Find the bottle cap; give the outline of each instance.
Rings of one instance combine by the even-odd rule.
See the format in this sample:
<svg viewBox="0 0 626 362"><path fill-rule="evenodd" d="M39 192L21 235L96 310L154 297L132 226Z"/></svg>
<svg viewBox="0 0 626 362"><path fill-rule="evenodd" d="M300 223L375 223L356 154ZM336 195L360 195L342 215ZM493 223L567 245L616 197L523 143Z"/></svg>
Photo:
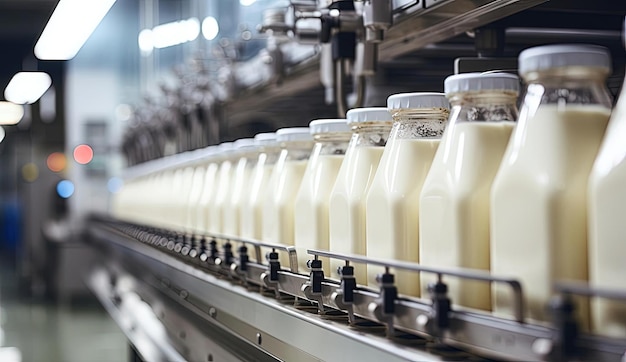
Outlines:
<svg viewBox="0 0 626 362"><path fill-rule="evenodd" d="M444 87L446 95L454 93L468 92L486 90L500 90L513 91L519 94L520 82L519 77L515 75L506 73L466 73L462 74L452 75L446 78L444 82Z"/></svg>
<svg viewBox="0 0 626 362"><path fill-rule="evenodd" d="M347 119L318 119L310 122L309 127L311 134L330 133L347 133L351 132L350 128L347 123Z"/></svg>
<svg viewBox="0 0 626 362"><path fill-rule="evenodd" d="M288 128L283 128L276 131L276 139L278 142L301 141L312 141L313 139L311 135L309 127L292 127Z"/></svg>
<svg viewBox="0 0 626 362"><path fill-rule="evenodd" d="M276 133L272 132L267 132L269 133L258 133L258 134L254 136L255 141L260 145L264 145L271 144L276 142Z"/></svg>
<svg viewBox="0 0 626 362"><path fill-rule="evenodd" d="M232 150L234 147L234 142L222 142L224 143L220 143L217 147L218 147L218 151L220 152Z"/></svg>
<svg viewBox="0 0 626 362"><path fill-rule="evenodd" d="M216 154L220 155L224 155L228 153L229 153L235 149L234 144L234 142L223 142L216 146L217 147L216 152Z"/></svg>
<svg viewBox="0 0 626 362"><path fill-rule="evenodd" d="M389 112L386 107L372 107L370 108L358 108L352 109L347 112L347 123L366 122L391 122L392 120L391 114Z"/></svg>
<svg viewBox="0 0 626 362"><path fill-rule="evenodd" d="M519 74L522 76L530 72L550 69L564 67L578 66L599 68L609 73L611 70L611 61L608 49L600 46L592 45L564 44L566 45L552 45L540 46L527 49L521 52L519 56Z"/></svg>
<svg viewBox="0 0 626 362"><path fill-rule="evenodd" d="M419 92L417 93L400 93L389 96L387 100L387 108L391 110L394 109L409 109L432 108L440 108L449 109L450 107L448 100L443 93L423 92Z"/></svg>
<svg viewBox="0 0 626 362"><path fill-rule="evenodd" d="M245 148L253 147L257 145L254 139L255 138L242 138L244 139L239 139L234 142L233 144L233 148L239 150Z"/></svg>

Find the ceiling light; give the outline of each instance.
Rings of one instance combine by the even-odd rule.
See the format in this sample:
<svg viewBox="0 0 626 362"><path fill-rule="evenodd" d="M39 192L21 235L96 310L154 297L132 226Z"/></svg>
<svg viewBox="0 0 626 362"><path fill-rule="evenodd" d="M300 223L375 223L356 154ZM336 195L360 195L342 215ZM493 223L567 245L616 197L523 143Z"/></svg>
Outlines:
<svg viewBox="0 0 626 362"><path fill-rule="evenodd" d="M37 58L43 60L68 60L74 57L102 20L116 0L60 0L35 46L34 52Z"/></svg>
<svg viewBox="0 0 626 362"><path fill-rule="evenodd" d="M140 32L138 36L138 44L141 51L144 55L148 55L152 52L153 48L164 48L185 43L195 40L198 36L200 32L200 21L196 18L190 18L190 19L158 25L152 29L145 29Z"/></svg>
<svg viewBox="0 0 626 362"><path fill-rule="evenodd" d="M211 40L215 39L219 32L219 25L217 21L214 17L209 16L204 19L202 23L202 33L205 39L210 40Z"/></svg>
<svg viewBox="0 0 626 362"><path fill-rule="evenodd" d="M24 106L10 102L4 101L0 101L0 125L12 125L16 124L23 118L24 114Z"/></svg>
<svg viewBox="0 0 626 362"><path fill-rule="evenodd" d="M36 102L50 87L52 82L50 76L44 72L17 72L11 79L4 92L5 99L16 104L30 104Z"/></svg>

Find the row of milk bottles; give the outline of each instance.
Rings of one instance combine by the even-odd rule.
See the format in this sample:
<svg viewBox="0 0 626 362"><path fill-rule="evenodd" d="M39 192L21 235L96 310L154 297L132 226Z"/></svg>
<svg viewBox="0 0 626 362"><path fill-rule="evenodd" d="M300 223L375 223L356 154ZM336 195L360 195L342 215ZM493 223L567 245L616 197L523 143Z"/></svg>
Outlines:
<svg viewBox="0 0 626 362"><path fill-rule="evenodd" d="M610 72L610 57L605 48L581 45L553 45L527 49L519 55L519 72L528 86L518 114L517 102L520 82L516 75L501 73L474 73L449 76L445 81L445 93L406 93L389 96L386 108L350 109L346 119L314 120L308 128L288 128L202 150L198 161L129 181L115 200L115 214L120 218L191 233L218 233L296 246L301 272L306 272L307 249L320 249L421 263L426 266L481 269L520 280L526 299L526 317L535 321L549 321L546 307L556 281L569 280L589 281L591 285L625 290L626 202L626 95L622 96L609 123L612 103L604 82ZM451 299L458 307L490 311L499 316L513 316L513 298L506 286L446 277ZM626 337L626 310L624 303L578 298L576 314L583 326L601 334ZM427 297L426 286L434 281L433 275L395 271L398 290L405 295ZM358 282L375 288L379 267L357 265L354 272ZM341 260L323 260L325 274L334 277Z"/></svg>

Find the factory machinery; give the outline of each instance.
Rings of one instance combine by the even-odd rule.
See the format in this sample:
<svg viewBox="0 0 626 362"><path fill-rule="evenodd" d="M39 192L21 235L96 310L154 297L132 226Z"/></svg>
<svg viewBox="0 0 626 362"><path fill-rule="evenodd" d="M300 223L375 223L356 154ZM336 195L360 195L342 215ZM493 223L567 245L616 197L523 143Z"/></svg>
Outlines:
<svg viewBox="0 0 626 362"><path fill-rule="evenodd" d="M410 263L308 249L309 270L299 270L295 248L216 234L191 235L182 231L135 224L97 214L86 220L86 237L101 257L86 282L125 333L133 347L133 358L146 361L311 360L391 361L396 360L475 360L626 361L626 340L593 335L581 329L574 316L574 295L626 301L626 291L596 289L584 284L563 283L554 286L554 298L549 306L553 322L540 324L526 321L524 291L518 280L475 270L433 268ZM190 109L188 102L144 114L124 140L124 151L130 166L126 178L140 177L163 167L180 167L184 159L166 155L200 148L236 134L232 125L243 124L260 115L272 120L271 128L290 122L308 122L313 116L302 120L302 106L335 115L355 106L369 106L377 89L402 88L412 82L415 91L441 88L442 79L452 71L453 58L456 72L517 68L514 56L527 45L551 42L587 41L611 48L616 73L608 84L615 94L623 77L624 53L620 37L626 6L618 1L468 0L361 1L292 1L289 8L267 10L260 30L268 36L267 48L254 58L232 62L214 74L203 68L192 86L204 93ZM449 277L507 286L515 303L513 319L496 316L487 312L458 308L448 296ZM430 276L429 294L416 299L398 294L394 274L401 270ZM355 270L366 265L385 267L377 288L364 287L365 281L355 279ZM322 257L343 261L339 279L332 279L322 271ZM188 110L176 115L172 107Z"/></svg>

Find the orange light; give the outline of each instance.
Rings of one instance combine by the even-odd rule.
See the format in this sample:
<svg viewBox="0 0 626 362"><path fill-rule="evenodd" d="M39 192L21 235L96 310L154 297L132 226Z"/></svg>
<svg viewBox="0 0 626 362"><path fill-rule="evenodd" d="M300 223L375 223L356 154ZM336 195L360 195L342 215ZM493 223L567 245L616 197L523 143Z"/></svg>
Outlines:
<svg viewBox="0 0 626 362"><path fill-rule="evenodd" d="M87 164L92 161L93 157L93 150L89 145L83 144L75 147L73 154L74 159L77 163L82 164Z"/></svg>
<svg viewBox="0 0 626 362"><path fill-rule="evenodd" d="M47 166L51 171L56 172L60 172L64 170L67 165L67 161L65 155L62 153L58 152L54 152L49 155L46 162Z"/></svg>

